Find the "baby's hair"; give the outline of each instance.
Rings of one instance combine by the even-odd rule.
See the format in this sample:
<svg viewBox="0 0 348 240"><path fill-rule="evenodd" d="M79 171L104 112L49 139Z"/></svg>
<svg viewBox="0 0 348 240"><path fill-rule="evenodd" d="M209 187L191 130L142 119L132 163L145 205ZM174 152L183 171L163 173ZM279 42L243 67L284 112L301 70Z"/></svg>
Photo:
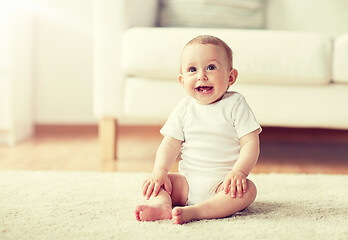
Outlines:
<svg viewBox="0 0 348 240"><path fill-rule="evenodd" d="M208 35L201 35L194 38L187 43L184 48L186 48L186 46L194 44L210 44L219 46L223 47L227 55L228 60L230 67L231 65L231 69L233 68L233 64L232 57L233 53L230 47L222 40L214 36Z"/></svg>

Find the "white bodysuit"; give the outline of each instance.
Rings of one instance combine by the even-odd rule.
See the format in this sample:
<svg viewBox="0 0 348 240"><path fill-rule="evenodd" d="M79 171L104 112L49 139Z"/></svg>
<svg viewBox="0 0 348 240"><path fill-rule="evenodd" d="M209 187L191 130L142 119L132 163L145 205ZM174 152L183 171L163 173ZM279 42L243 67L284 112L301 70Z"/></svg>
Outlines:
<svg viewBox="0 0 348 240"><path fill-rule="evenodd" d="M261 133L261 127L257 122L250 108L242 95L236 92L227 92L220 101L209 105L202 105L196 102L196 100L190 97L184 98L173 110L164 126L160 131L162 135L166 135L182 141L181 155L182 159L179 164L179 172L186 177L189 187L188 205L195 204L206 200L215 194L218 186L232 169L239 156L240 148L240 138L247 134L257 130Z"/></svg>

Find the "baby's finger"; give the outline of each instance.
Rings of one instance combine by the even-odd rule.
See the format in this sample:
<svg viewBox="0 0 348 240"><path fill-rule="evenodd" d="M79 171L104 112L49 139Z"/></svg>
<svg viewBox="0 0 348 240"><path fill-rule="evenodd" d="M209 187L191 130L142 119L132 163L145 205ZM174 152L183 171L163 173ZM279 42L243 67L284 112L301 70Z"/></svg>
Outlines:
<svg viewBox="0 0 348 240"><path fill-rule="evenodd" d="M146 197L148 199L149 199L153 191L154 187L154 183L150 183L150 184L147 190Z"/></svg>
<svg viewBox="0 0 348 240"><path fill-rule="evenodd" d="M244 194L247 190L247 182L245 178L243 178L242 181L243 192Z"/></svg>
<svg viewBox="0 0 348 240"><path fill-rule="evenodd" d="M170 181L169 182L165 182L164 185L165 192L166 190L170 196L171 195L172 189L172 185Z"/></svg>
<svg viewBox="0 0 348 240"><path fill-rule="evenodd" d="M149 185L151 185L149 184L151 183L146 181L143 186L143 192L142 190L143 196L145 196Z"/></svg>
<svg viewBox="0 0 348 240"><path fill-rule="evenodd" d="M223 184L223 189L226 195L229 191L229 188L231 183L231 179L228 179L224 181Z"/></svg>
<svg viewBox="0 0 348 240"><path fill-rule="evenodd" d="M234 198L236 197L236 185L235 181L232 181L231 186L231 197Z"/></svg>
<svg viewBox="0 0 348 240"><path fill-rule="evenodd" d="M241 180L237 180L237 186L236 184L237 189L237 193L238 197L242 197L243 194L242 191L243 193L242 184Z"/></svg>
<svg viewBox="0 0 348 240"><path fill-rule="evenodd" d="M161 185L159 184L155 184L154 191L153 190L153 195L156 197L158 194L161 188Z"/></svg>

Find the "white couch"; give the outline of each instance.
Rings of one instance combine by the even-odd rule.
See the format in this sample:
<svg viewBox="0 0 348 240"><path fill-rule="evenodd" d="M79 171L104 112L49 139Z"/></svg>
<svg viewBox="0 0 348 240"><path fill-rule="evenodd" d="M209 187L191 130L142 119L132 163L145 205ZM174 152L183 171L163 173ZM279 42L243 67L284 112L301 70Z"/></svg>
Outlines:
<svg viewBox="0 0 348 240"><path fill-rule="evenodd" d="M266 18L265 29L261 30L205 28L183 28L155 27L158 5L158 0L94 0L94 7L94 105L95 115L100 121L100 134L103 158L115 158L117 120L135 121L140 124L148 123L163 124L175 104L186 94L177 81L180 52L185 43L197 35L211 34L221 38L229 44L234 53L234 66L239 72L237 83L230 88L245 95L259 122L263 126L306 127L348 129L348 43L348 1L340 0L268 0L265 9Z"/></svg>

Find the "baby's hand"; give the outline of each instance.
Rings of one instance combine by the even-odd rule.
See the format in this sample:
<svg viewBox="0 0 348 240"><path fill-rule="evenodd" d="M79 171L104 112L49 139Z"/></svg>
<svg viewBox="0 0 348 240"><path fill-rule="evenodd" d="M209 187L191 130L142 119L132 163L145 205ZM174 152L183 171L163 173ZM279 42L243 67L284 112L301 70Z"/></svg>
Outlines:
<svg viewBox="0 0 348 240"><path fill-rule="evenodd" d="M238 170L232 170L226 177L223 183L222 184L222 190L226 193L224 194L228 194L229 191L231 191L231 197L234 198L236 197L236 192L238 197L242 197L243 195L243 193L245 193L247 189L247 183L246 179L247 175L243 172Z"/></svg>
<svg viewBox="0 0 348 240"><path fill-rule="evenodd" d="M146 178L143 184L143 196L148 200L152 194L155 198L157 196L162 186L163 186L165 191L167 191L169 195L171 195L172 187L172 185L167 173L168 172L166 172L162 170L155 170L150 176Z"/></svg>

